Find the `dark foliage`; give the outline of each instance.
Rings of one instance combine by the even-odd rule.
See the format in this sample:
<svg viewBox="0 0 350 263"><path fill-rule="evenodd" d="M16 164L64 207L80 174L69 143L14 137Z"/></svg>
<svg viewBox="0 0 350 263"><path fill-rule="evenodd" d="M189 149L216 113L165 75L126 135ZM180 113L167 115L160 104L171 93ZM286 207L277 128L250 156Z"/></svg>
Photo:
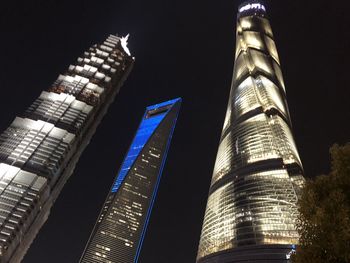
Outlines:
<svg viewBox="0 0 350 263"><path fill-rule="evenodd" d="M334 263L341 262L350 262L350 143L343 146L336 145L332 146L330 150L332 161L331 172L327 175L321 175L312 180L308 180L303 190L302 196L299 202L299 206L300 215L297 223L297 227L300 235L300 244L297 249L297 253L293 256L293 262L300 263L309 263L330 262Z"/></svg>

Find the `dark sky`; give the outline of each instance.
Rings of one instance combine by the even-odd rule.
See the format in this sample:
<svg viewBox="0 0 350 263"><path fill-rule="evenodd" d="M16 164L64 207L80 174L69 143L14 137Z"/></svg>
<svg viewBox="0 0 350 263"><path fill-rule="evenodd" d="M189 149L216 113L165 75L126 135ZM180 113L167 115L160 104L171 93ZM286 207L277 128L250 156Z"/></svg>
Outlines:
<svg viewBox="0 0 350 263"><path fill-rule="evenodd" d="M35 100L43 89L47 89L60 73L92 44L102 41L109 33L130 34L129 47L136 60L134 68L120 93L104 118L91 142L81 157L73 175L68 181L51 211L50 217L36 238L24 259L23 263L64 263L77 262L83 250L100 209L134 134L146 106L179 96L183 97L183 103L140 258L140 263L194 263L211 176L228 99L233 65L236 12L239 1L229 0L191 0L103 1L13 0L2 3L0 12L1 44L0 84L1 90L0 117L0 131L4 130L12 120ZM307 177L329 172L329 148L334 142L343 143L349 141L350 129L350 87L349 83L350 39L349 32L350 18L346 1L294 1L267 1L267 7L282 65L295 138Z"/></svg>

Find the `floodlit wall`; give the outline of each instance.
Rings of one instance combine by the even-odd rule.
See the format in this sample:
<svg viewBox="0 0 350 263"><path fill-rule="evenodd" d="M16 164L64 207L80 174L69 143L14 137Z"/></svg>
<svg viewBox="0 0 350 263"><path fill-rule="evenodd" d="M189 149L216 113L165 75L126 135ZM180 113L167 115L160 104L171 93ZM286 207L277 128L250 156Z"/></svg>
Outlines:
<svg viewBox="0 0 350 263"><path fill-rule="evenodd" d="M277 244L296 244L298 240L298 235L295 228L295 222L298 214L296 205L299 193L303 183L303 169L291 130L291 123L286 98L285 87L280 67L280 62L269 21L266 16L265 7L257 2L247 3L240 7L237 22L235 61L232 84L226 115L212 178L197 256L197 262L237 262L231 257L231 261L209 260L210 256L215 255L243 247ZM254 261L254 255L249 259Z"/></svg>
<svg viewBox="0 0 350 263"><path fill-rule="evenodd" d="M50 208L68 178L71 174L81 153L88 143L97 126L128 74L133 63L133 59L124 49L121 43L122 38L111 35L102 44L93 46L78 59L75 65L71 65L66 73L60 76L47 91L43 92L25 112L14 120L10 126L0 135L0 262L20 262L33 239L48 216Z"/></svg>

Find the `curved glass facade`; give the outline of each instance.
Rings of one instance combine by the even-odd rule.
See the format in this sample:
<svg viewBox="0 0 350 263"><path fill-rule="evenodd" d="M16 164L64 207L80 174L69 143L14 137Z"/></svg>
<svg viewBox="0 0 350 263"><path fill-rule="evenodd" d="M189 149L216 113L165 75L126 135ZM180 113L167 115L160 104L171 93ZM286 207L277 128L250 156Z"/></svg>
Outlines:
<svg viewBox="0 0 350 263"><path fill-rule="evenodd" d="M291 125L286 98L285 89L278 55L271 28L265 12L265 7L255 1L245 3L240 7L237 22L235 62L232 84L227 111L216 160L201 235L197 257L197 262L236 262L238 253L229 260L227 255L233 251L242 251L250 255L245 258L240 254L239 258L246 260L255 260L264 259L263 252L259 256L259 251L266 245L289 245L298 243L298 236L294 224L297 217L297 211L296 202L304 180L302 166L291 130ZM260 247L254 252L254 256L247 250L241 248ZM226 253L225 260L219 258Z"/></svg>

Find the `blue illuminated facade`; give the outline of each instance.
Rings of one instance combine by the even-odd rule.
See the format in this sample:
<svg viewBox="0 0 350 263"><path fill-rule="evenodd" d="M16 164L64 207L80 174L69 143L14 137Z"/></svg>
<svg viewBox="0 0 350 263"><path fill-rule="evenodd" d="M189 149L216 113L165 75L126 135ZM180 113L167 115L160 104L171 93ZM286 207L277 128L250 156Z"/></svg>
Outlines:
<svg viewBox="0 0 350 263"><path fill-rule="evenodd" d="M166 106L170 105L181 99L176 99L147 107L146 112L139 127L136 135L131 145L127 155L121 167L120 171L116 180L111 190L113 193L117 191L122 183L130 168L148 140L151 136L155 130L164 118L166 114L166 112L160 114L152 118L145 118L147 112L153 110Z"/></svg>
<svg viewBox="0 0 350 263"><path fill-rule="evenodd" d="M133 263L137 262L155 198L172 136L180 107L181 99L179 98L147 107L138 129L105 202L80 262L85 263L114 262Z"/></svg>

